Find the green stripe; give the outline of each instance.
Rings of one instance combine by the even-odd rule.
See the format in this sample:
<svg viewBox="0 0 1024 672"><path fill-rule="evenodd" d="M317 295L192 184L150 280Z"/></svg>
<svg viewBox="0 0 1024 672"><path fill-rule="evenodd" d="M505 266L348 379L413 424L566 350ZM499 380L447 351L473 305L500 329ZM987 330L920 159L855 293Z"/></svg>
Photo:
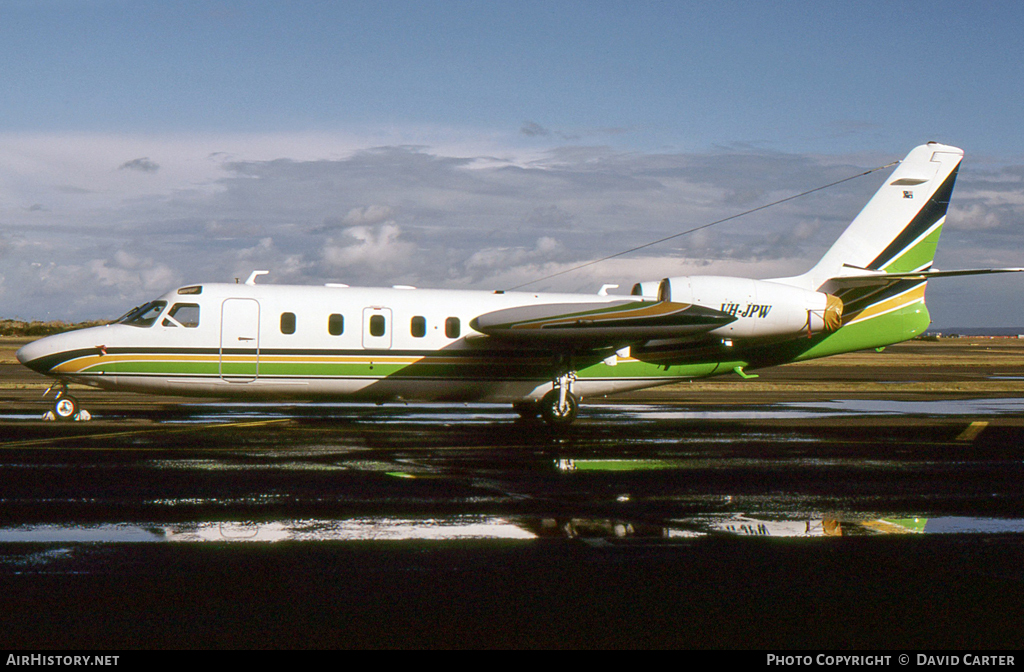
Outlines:
<svg viewBox="0 0 1024 672"><path fill-rule="evenodd" d="M811 359L887 345L912 338L924 332L930 323L927 307L920 301L894 311L845 326L833 333L752 348L738 344L728 360L716 360L706 350L700 360L695 353L684 350L677 354L677 363L665 363L670 355L658 353L659 361L619 360L615 366L608 366L595 355L588 360L576 357L577 377L582 379L670 381L674 379L693 379L733 372L736 367L755 368ZM441 363L431 362L430 356L413 363L392 363L384 361L370 363L310 362L259 362L259 376L271 377L344 378L403 378L432 379L442 383L446 380L535 380L541 383L551 380L555 372L555 365L532 357L529 362L500 358L509 354L504 351L491 353L493 359L487 360L487 353L478 353L473 360ZM253 362L180 361L137 361L99 362L80 373L86 374L193 375L253 375Z"/></svg>
<svg viewBox="0 0 1024 672"><path fill-rule="evenodd" d="M908 340L925 332L930 324L930 317L927 307L921 302L916 302L892 312L870 318L841 328L834 333L817 337L813 345L794 357L792 361L801 361L854 351L879 347Z"/></svg>
<svg viewBox="0 0 1024 672"><path fill-rule="evenodd" d="M934 259L937 244L943 227L939 226L933 232L903 253L889 264L884 267L885 271L891 273L899 273L912 272L930 265Z"/></svg>

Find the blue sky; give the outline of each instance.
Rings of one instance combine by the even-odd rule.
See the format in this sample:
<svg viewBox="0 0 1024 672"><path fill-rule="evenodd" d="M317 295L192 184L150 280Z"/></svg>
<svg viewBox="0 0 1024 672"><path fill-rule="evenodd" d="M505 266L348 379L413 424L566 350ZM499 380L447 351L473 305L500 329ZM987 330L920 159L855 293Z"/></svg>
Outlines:
<svg viewBox="0 0 1024 672"><path fill-rule="evenodd" d="M899 158L919 143L936 140L963 147L967 154L937 260L940 268L1020 264L1024 199L1024 45L1024 4L1012 2L811 3L563 2L236 2L0 1L0 315L42 319L110 316L181 282L224 280L258 267L273 270L268 281L494 288L599 257ZM561 278L546 288L593 291L602 284L702 272L773 276L800 272L822 253L882 181L876 175L673 245ZM1020 292L1020 277L929 283L929 303L937 326L1007 326L1024 324L1003 310Z"/></svg>

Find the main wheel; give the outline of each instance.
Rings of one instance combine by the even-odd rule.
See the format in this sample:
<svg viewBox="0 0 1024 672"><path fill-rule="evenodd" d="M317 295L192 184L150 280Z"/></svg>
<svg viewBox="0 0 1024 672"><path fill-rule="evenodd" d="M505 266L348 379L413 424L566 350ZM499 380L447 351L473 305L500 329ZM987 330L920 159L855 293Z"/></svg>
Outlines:
<svg viewBox="0 0 1024 672"><path fill-rule="evenodd" d="M79 405L77 401L73 396L65 394L60 394L56 400L53 410L55 416L57 420L66 421L72 420L79 411Z"/></svg>
<svg viewBox="0 0 1024 672"><path fill-rule="evenodd" d="M564 408L560 408L558 390L553 390L544 395L540 402L540 409L541 415L546 423L553 426L565 426L571 424L576 418L578 411L578 402L575 396L571 393L566 393L566 402Z"/></svg>

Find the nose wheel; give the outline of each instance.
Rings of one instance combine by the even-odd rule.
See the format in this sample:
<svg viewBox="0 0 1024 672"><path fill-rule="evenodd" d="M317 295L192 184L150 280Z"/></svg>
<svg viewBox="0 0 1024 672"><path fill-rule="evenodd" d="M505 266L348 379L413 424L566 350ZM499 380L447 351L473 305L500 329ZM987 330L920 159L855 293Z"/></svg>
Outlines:
<svg viewBox="0 0 1024 672"><path fill-rule="evenodd" d="M51 409L43 417L44 420L68 421L81 421L90 420L91 416L88 412L81 408L78 400L67 392L66 384L62 382L46 390L44 396L55 389L56 393Z"/></svg>
<svg viewBox="0 0 1024 672"><path fill-rule="evenodd" d="M57 420L64 421L68 421L74 419L75 415L79 413L79 405L76 398L63 392L59 392L53 407L53 412Z"/></svg>

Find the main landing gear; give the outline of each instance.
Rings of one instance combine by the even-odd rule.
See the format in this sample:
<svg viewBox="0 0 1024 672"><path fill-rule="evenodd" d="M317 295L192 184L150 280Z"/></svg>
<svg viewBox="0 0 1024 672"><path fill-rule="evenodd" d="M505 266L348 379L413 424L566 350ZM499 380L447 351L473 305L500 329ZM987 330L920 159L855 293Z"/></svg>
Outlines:
<svg viewBox="0 0 1024 672"><path fill-rule="evenodd" d="M571 392L565 392L563 396L560 390L552 390L541 399L540 406L541 415L545 422L552 426L567 426L574 421L578 413L579 402Z"/></svg>
<svg viewBox="0 0 1024 672"><path fill-rule="evenodd" d="M572 385L576 378L575 372L568 372L559 376L553 380L553 389L544 395L539 402L522 401L514 403L513 407L519 415L525 419L536 417L538 413L547 424L555 427L566 426L572 423L578 414L579 402L572 390Z"/></svg>
<svg viewBox="0 0 1024 672"><path fill-rule="evenodd" d="M553 389L542 397L540 404L540 412L543 419L551 426L565 426L571 424L577 416L579 404L577 398L572 392L572 385L576 378L575 372L570 371L555 378Z"/></svg>

